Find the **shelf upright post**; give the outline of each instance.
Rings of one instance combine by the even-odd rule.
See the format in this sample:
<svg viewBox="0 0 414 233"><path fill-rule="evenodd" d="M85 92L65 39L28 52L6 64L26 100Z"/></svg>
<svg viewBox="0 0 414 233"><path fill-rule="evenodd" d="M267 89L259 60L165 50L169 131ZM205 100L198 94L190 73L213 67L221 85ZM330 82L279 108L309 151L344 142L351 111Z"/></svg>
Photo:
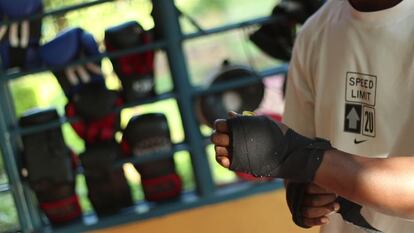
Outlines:
<svg viewBox="0 0 414 233"><path fill-rule="evenodd" d="M173 0L152 0L154 15L154 21L156 26L160 31L162 38L166 41L166 45L165 49L167 54L168 62L174 85L174 89L177 95L177 101L181 116L182 122L184 127L186 142L189 143L191 158L195 181L197 186L197 191L200 196L208 196L213 194L215 190L215 186L213 181L211 172L206 154L205 145L193 110L194 102L192 94L193 85L191 84L182 43L183 35L179 22L179 17L178 12Z"/></svg>
<svg viewBox="0 0 414 233"><path fill-rule="evenodd" d="M9 88L9 81L4 77L6 76L0 74L0 147L5 169L8 176L9 184L11 193L12 193L18 215L20 226L23 232L33 232L43 226L39 212L34 203L32 193L27 186L22 183L18 166L18 162L16 161L17 149L17 140L13 134L12 136L10 129L17 124L14 107Z"/></svg>

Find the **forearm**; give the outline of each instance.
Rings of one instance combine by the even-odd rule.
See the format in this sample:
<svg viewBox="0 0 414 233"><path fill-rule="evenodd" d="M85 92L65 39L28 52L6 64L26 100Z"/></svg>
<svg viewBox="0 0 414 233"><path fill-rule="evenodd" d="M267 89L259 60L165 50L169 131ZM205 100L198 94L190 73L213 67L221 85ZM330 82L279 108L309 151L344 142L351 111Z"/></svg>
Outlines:
<svg viewBox="0 0 414 233"><path fill-rule="evenodd" d="M331 150L326 152L322 163L316 173L314 182L319 185L335 192L339 195L355 202L373 207L385 213L396 215L403 217L414 217L414 157L397 157L385 159L367 158L352 155L336 150Z"/></svg>

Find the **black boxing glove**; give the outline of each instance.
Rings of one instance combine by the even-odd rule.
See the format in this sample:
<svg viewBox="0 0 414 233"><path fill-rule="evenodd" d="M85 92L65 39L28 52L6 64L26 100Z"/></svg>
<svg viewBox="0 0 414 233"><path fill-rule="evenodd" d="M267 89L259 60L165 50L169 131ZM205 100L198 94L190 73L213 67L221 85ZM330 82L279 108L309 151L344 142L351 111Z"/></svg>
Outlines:
<svg viewBox="0 0 414 233"><path fill-rule="evenodd" d="M124 99L128 102L138 100L142 98L151 97L155 96L154 63L155 52L151 50L139 53L135 53L115 58L110 59L116 73L122 84L122 92ZM137 47L135 46L150 44L153 40L152 34L148 31L144 30L138 22L130 21L110 28L105 31L105 43L107 51L112 52Z"/></svg>
<svg viewBox="0 0 414 233"><path fill-rule="evenodd" d="M126 156L141 156L147 153L152 153L164 151L170 151L167 153L172 153L172 146L169 127L165 115L158 113L143 114L145 115L133 116L124 131L122 142L123 151ZM171 155L171 158L166 158L135 165L136 168L141 176L142 186L146 200L158 202L172 200L180 196L182 189L182 182L180 177L176 171L174 160Z"/></svg>
<svg viewBox="0 0 414 233"><path fill-rule="evenodd" d="M61 128L53 128L47 130L22 136L23 150L22 162L27 172L27 178L30 186L36 195L39 206L53 225L68 223L81 217L81 210L78 198L75 191L76 159L77 158L65 143L62 133ZM28 127L37 126L60 118L55 109L48 109L42 110L39 109L26 112L19 120L19 125L23 127Z"/></svg>
<svg viewBox="0 0 414 233"><path fill-rule="evenodd" d="M78 121L71 122L71 125L75 131L87 144L91 144L110 141L113 140L115 133L119 130L120 116L120 112L115 110L123 105L123 101L117 92L103 88L102 89L99 85L91 84L81 92L75 95L77 96L65 106L65 112L67 117L79 117Z"/></svg>
<svg viewBox="0 0 414 233"><path fill-rule="evenodd" d="M303 136L290 129L284 134L277 123L265 116L240 116L228 120L230 132L232 156L230 167L231 170L249 173L258 177L268 177L283 178L298 182L309 182L313 181L315 174L321 163L325 151L333 149L329 141L321 139L311 139Z"/></svg>
<svg viewBox="0 0 414 233"><path fill-rule="evenodd" d="M88 196L94 209L98 216L102 216L115 213L121 209L127 207L132 206L133 202L130 189L122 167L113 168L113 165L120 156L120 149L118 144L114 141L103 142L91 145L87 145L85 151L79 156L83 166L85 178L88 189Z"/></svg>

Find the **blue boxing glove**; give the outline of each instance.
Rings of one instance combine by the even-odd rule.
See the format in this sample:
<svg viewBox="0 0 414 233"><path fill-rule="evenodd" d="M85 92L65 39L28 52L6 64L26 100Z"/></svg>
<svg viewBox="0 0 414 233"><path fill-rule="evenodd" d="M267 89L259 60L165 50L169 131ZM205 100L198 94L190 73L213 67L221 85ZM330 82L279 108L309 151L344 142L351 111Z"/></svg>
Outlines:
<svg viewBox="0 0 414 233"><path fill-rule="evenodd" d="M0 26L0 55L2 62L2 69L14 68L16 67L24 69L33 68L40 65L38 52L39 48L39 43L41 36L42 19L38 18L33 20L27 20L27 18L33 15L40 14L43 12L43 5L42 0L27 0L23 1L7 0L2 0L0 3L0 21L14 21L13 23L6 25Z"/></svg>
<svg viewBox="0 0 414 233"><path fill-rule="evenodd" d="M122 103L117 92L109 90L106 87L104 78L101 71L101 61L92 62L82 65L69 65L77 60L100 55L98 46L92 35L79 28L72 28L64 31L57 35L55 39L42 46L40 54L45 64L51 67L60 85L69 101L66 107L66 114L70 117L80 117L81 120L71 124L80 137L84 139L89 143L94 143L100 141L111 141L119 127L119 114L114 114L115 108L119 107Z"/></svg>
<svg viewBox="0 0 414 233"><path fill-rule="evenodd" d="M79 28L73 28L61 32L54 39L42 46L40 53L42 59L46 65L55 68L54 74L68 99L72 100L74 96L93 83L105 88L105 82L101 70L101 61L88 63L84 65L66 66L69 64L79 59L96 56L100 54L97 43L96 42L92 35Z"/></svg>

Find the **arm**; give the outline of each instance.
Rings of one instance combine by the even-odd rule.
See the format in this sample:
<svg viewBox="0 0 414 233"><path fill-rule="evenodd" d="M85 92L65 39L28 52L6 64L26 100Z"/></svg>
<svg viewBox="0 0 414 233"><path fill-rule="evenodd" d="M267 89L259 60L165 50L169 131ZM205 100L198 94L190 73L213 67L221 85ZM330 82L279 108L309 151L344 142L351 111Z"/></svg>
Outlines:
<svg viewBox="0 0 414 233"><path fill-rule="evenodd" d="M366 158L350 154L337 150L332 149L322 150L321 153L322 157L317 156L312 158L308 152L314 153L314 151L303 150L303 144L298 143L297 139L310 141L311 144L313 139L307 139L298 134L294 134L293 137L286 139L283 135L289 131L288 127L282 123L277 123L280 129L272 129L281 132L278 136L272 137L271 141L278 143L282 148L286 146L294 151L291 153L285 154L277 153L273 153L269 156L277 156L285 159L279 160L262 160L261 163L266 165L270 161L279 161L272 173L272 177L285 178L291 179L293 177L299 182L307 182L311 181L322 187L359 204L370 206L384 213L390 214L407 218L414 218L414 157L396 157L383 159L373 158ZM216 158L219 163L225 167L229 168L237 155L234 150L234 145L230 145L229 127L226 120L217 120L215 130L212 136L212 141L216 146ZM254 157L255 162L262 159L261 154L248 154ZM308 164L316 165L312 159L317 159L319 164L309 169ZM266 147L270 145L260 144L259 140L256 141L262 147ZM263 133L264 127L257 131Z"/></svg>
<svg viewBox="0 0 414 233"><path fill-rule="evenodd" d="M413 218L414 214L414 157L396 157L384 159L372 158L366 158L348 154L344 152L336 150L325 151L324 158L315 176L314 182L321 186L334 191L338 194L358 203L373 207L380 211L385 213L402 217Z"/></svg>
<svg viewBox="0 0 414 233"><path fill-rule="evenodd" d="M311 41L305 37L309 37L304 33L300 32L295 42L291 60L289 64L289 69L287 81L287 86L285 102L285 107L283 119L286 123L302 134L311 137L315 137L314 112L314 91L312 75L310 68L313 65L308 63L309 53L305 48L311 47L307 44ZM336 194L326 190L314 184L303 184L308 187L304 190L296 190L297 185L292 182L289 186L289 181L285 179L286 193L286 199L294 221L298 226L305 227L310 227L325 224L329 222L328 215L340 208L338 203L335 202L336 198ZM300 202L294 197L298 194L304 192ZM300 207L301 211L294 210L298 204Z"/></svg>
<svg viewBox="0 0 414 233"><path fill-rule="evenodd" d="M305 227L310 227L325 224L329 222L327 215L338 210L340 208L338 203L336 201L336 194L314 184L305 184L307 187L299 192L303 192L303 199L299 202L292 197L297 195L290 196L289 193L292 194L297 193L293 187L297 187L295 184L289 185L287 180L284 181L287 186L286 193L286 199L294 221L298 226ZM215 122L215 131L212 136L211 140L215 145L216 155L216 159L218 163L229 169L231 154L228 152L232 149L229 148L230 142L228 125L226 120L222 119ZM230 112L230 118L236 117L237 113ZM283 130L284 131L288 130L286 126ZM300 207L300 210L295 208Z"/></svg>

